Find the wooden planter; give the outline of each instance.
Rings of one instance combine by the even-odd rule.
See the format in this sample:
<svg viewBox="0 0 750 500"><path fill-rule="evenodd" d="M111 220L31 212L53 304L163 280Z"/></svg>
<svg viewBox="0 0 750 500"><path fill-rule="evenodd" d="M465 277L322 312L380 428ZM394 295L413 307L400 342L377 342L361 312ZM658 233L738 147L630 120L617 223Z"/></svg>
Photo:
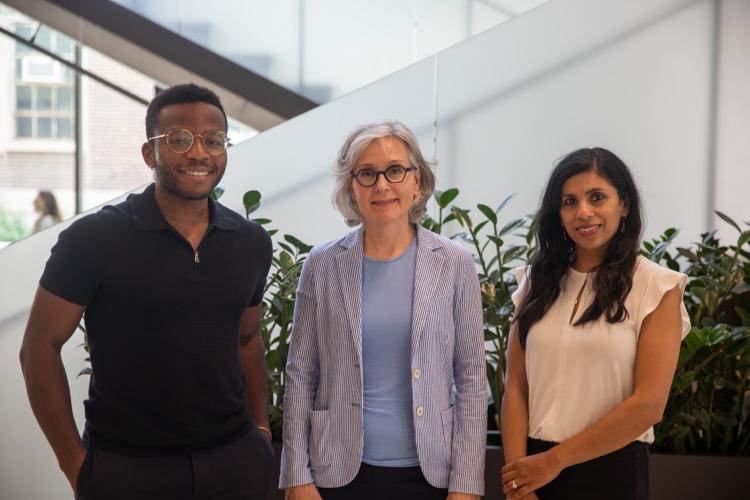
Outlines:
<svg viewBox="0 0 750 500"><path fill-rule="evenodd" d="M743 500L750 499L750 457L726 457L712 456L652 454L650 458L650 500ZM486 455L485 482L486 500L500 500L505 498L500 487L499 472L504 463L502 448L498 446L488 446ZM274 476L274 488L268 500L283 500L284 496L283 491L277 489L281 448L281 443L273 443L277 458Z"/></svg>

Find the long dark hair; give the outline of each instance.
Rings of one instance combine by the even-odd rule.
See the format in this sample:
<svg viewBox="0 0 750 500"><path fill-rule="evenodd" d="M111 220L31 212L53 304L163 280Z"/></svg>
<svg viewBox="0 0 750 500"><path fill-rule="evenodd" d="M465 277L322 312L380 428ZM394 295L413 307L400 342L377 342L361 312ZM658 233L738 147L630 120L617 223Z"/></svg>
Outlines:
<svg viewBox="0 0 750 500"><path fill-rule="evenodd" d="M564 183L570 178L578 174L594 170L603 177L616 189L620 199L626 202L629 209L620 229L609 243L605 257L597 268L593 282L595 297L592 303L576 322L576 326L598 319L603 313L608 322L613 323L624 321L629 316L624 304L632 285L632 275L639 249L642 227L642 221L639 195L629 169L614 153L602 148L585 148L574 151L563 158L551 172L535 222L536 249L530 259L530 272L527 290L514 318L517 328L521 345L524 350L530 328L541 319L558 297L562 280L575 257L575 246L567 236L561 222L562 190Z"/></svg>
<svg viewBox="0 0 750 500"><path fill-rule="evenodd" d="M56 222L61 222L62 219L57 205L56 199L52 193L48 191L40 191L37 196L41 200L42 204L42 209L41 216L51 215Z"/></svg>

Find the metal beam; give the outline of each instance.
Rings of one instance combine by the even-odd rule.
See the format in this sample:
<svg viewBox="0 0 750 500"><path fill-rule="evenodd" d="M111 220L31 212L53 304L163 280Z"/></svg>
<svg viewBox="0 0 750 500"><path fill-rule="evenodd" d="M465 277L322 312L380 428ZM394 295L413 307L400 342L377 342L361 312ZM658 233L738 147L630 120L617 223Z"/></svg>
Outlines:
<svg viewBox="0 0 750 500"><path fill-rule="evenodd" d="M260 131L267 129L313 108L318 104L194 43L175 33L109 0L2 0L8 5L70 37L146 75L165 86L189 82L209 87L218 94L228 115Z"/></svg>
<svg viewBox="0 0 750 500"><path fill-rule="evenodd" d="M131 92L92 72L87 70L80 66L80 58L77 56L74 63L62 57L0 26L0 33L1 33L27 46L64 65L73 70L78 74L88 77L124 96L128 98L144 105L148 105L149 101ZM79 49L80 48L76 47L76 55Z"/></svg>

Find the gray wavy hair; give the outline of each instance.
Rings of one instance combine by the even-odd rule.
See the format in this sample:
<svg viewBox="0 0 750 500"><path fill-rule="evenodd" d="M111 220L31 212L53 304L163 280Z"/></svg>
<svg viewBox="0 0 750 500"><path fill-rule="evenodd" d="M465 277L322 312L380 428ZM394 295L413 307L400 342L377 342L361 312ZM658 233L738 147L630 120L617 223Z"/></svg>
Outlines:
<svg viewBox="0 0 750 500"><path fill-rule="evenodd" d="M409 149L411 165L417 168L419 179L419 189L417 198L410 209L410 221L417 224L426 212L426 205L435 190L435 177L429 164L423 156L413 132L404 124L395 120L387 120L361 125L351 132L340 149L334 168L335 187L332 197L333 204L345 218L345 222L350 226L356 226L364 222L352 193L352 179L351 174L359 156L370 144L373 140L389 137L394 137L403 141Z"/></svg>

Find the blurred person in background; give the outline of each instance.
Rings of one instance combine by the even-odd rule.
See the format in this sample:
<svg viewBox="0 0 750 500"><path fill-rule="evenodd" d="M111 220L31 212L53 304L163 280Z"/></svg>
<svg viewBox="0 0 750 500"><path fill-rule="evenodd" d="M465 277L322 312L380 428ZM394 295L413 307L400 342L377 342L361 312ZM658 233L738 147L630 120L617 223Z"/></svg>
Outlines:
<svg viewBox="0 0 750 500"><path fill-rule="evenodd" d="M32 228L32 234L53 226L62 220L55 197L50 191L40 191L33 202L34 209L37 215Z"/></svg>

